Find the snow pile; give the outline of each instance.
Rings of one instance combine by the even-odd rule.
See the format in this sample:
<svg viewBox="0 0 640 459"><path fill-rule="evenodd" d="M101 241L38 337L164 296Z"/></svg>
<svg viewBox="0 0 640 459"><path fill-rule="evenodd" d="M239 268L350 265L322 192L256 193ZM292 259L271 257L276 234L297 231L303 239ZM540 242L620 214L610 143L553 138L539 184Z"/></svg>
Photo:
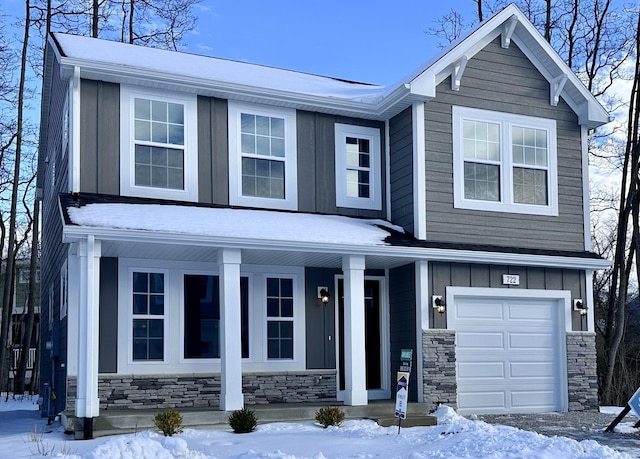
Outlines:
<svg viewBox="0 0 640 459"><path fill-rule="evenodd" d="M439 422L438 426L403 428L398 435L398 427L382 427L370 420L345 421L342 426L324 429L313 423L278 423L262 425L251 434L234 434L229 431L186 430L176 437L164 437L157 433L149 431L132 435L124 435L95 440L104 443L79 455L58 456L67 459L135 459L139 458L168 459L293 459L376 458L385 459L404 458L415 459L476 457L534 459L580 458L585 459L625 459L631 457L590 440L580 442L562 437L549 437L511 427L490 425L484 422L470 420L458 415L451 407L440 406L435 413ZM91 442L75 442L73 446L86 444Z"/></svg>
<svg viewBox="0 0 640 459"><path fill-rule="evenodd" d="M7 399L7 393L0 393L0 412L8 411L25 410L38 410L39 407L37 403L38 399L38 395L18 395L14 396L11 393Z"/></svg>

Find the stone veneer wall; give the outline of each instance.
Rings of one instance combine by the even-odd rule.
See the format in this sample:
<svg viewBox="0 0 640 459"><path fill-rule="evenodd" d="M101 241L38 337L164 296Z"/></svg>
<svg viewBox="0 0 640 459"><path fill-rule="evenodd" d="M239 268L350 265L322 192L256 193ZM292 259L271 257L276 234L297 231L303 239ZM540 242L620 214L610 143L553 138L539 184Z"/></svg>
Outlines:
<svg viewBox="0 0 640 459"><path fill-rule="evenodd" d="M220 388L220 374L157 375L112 375L100 374L98 380L98 394L101 410L128 409L148 409L194 407L208 407L219 408ZM309 370L309 371L275 373L255 373L243 374L243 386L244 400L247 405L256 404L312 402L323 400L336 401L336 370ZM77 389L77 382L75 377L68 377L66 407L68 411L74 411Z"/></svg>
<svg viewBox="0 0 640 459"><path fill-rule="evenodd" d="M591 332L567 332L566 336L567 358L567 375L568 389L569 411L597 410L599 406L598 395L597 366L596 356L595 333Z"/></svg>
<svg viewBox="0 0 640 459"><path fill-rule="evenodd" d="M433 329L423 331L422 345L423 355L423 390L424 402L428 404L430 411L436 409L439 404L445 404L455 409L457 408L456 356L455 349L455 330Z"/></svg>

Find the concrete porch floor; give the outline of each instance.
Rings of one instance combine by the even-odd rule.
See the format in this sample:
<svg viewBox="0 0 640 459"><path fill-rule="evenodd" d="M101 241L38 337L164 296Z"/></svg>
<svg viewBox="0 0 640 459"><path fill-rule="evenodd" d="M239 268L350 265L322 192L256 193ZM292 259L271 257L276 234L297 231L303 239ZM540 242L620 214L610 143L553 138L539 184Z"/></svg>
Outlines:
<svg viewBox="0 0 640 459"><path fill-rule="evenodd" d="M344 406L342 402L274 404L264 405L246 405L255 412L259 424L278 422L295 422L314 421L317 410L324 406L337 406L343 410L346 419L372 419L382 426L397 425L398 420L395 416L395 402L388 400L383 401L371 401L365 406ZM137 432L156 428L153 422L154 415L164 409L153 409L140 410L102 410L99 417L94 419L94 437ZM204 408L190 408L175 408L183 415L183 424L184 428L205 429L230 429L227 421L230 413L216 410L210 407ZM409 403L407 409L407 418L402 421L403 427L436 425L436 418L428 415L427 404ZM73 431L76 439L83 439L83 422L71 413L63 413L61 421L66 431Z"/></svg>

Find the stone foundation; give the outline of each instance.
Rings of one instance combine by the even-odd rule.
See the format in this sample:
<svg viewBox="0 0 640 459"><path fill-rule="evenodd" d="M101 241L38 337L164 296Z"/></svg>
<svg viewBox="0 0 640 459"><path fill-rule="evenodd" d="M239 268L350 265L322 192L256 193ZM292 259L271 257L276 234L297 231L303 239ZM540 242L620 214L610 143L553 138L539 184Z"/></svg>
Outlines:
<svg viewBox="0 0 640 459"><path fill-rule="evenodd" d="M597 336L592 332L567 332L566 336L567 356L567 373L568 391L569 411L598 410L599 405L598 396L597 365L595 340Z"/></svg>
<svg viewBox="0 0 640 459"><path fill-rule="evenodd" d="M135 376L131 375L109 375L101 374L98 380L98 394L101 410L182 408L187 407L211 407L218 410L220 402L220 374L158 375ZM326 400L336 400L336 370L309 370L309 371L275 373L257 373L243 374L243 391L245 404L296 403ZM67 387L66 410L74 411L77 389L76 377L68 377Z"/></svg>
<svg viewBox="0 0 640 459"><path fill-rule="evenodd" d="M424 401L428 406L430 411L435 410L439 404L444 404L457 409L457 402L456 362L455 341L455 331L451 330L434 329L423 331L422 345L423 355L423 391Z"/></svg>

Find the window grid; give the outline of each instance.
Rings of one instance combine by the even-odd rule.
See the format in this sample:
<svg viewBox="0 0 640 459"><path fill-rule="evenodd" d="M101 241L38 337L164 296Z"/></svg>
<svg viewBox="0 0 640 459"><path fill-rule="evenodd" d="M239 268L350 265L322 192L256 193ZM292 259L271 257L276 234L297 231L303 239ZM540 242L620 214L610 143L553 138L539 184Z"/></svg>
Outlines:
<svg viewBox="0 0 640 459"><path fill-rule="evenodd" d="M289 278L266 278L267 288L266 294L267 306L267 355L268 359L293 359L293 349L294 345L293 336L293 314L294 303L293 292L293 279Z"/></svg>
<svg viewBox="0 0 640 459"><path fill-rule="evenodd" d="M242 187L242 196L285 199L285 119L283 118L252 114L243 112L240 116Z"/></svg>
<svg viewBox="0 0 640 459"><path fill-rule="evenodd" d="M371 165L370 152L370 143L369 139L360 138L348 136L345 141L346 145L346 165L347 189L346 187L347 196L358 198L370 198L370 169Z"/></svg>
<svg viewBox="0 0 640 459"><path fill-rule="evenodd" d="M132 328L133 344L132 348L134 361L164 361L164 319L165 309L164 305L165 295L165 284L164 273L154 272L143 272L133 271L132 276Z"/></svg>
<svg viewBox="0 0 640 459"><path fill-rule="evenodd" d="M491 123L472 120L463 120L463 152L465 160L464 165L464 195L466 199L490 201L501 201L500 186L500 125L496 123Z"/></svg>
<svg viewBox="0 0 640 459"><path fill-rule="evenodd" d="M184 143L185 121L184 104L141 98L134 98L134 181L136 186L183 190L185 186L184 179Z"/></svg>

